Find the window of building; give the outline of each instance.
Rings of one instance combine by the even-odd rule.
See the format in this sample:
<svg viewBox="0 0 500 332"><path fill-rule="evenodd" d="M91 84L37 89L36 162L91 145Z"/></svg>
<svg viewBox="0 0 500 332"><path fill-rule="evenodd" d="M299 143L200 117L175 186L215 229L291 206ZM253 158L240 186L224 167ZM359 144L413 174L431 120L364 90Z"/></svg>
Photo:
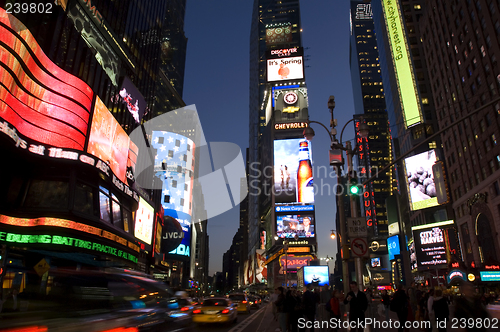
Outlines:
<svg viewBox="0 0 500 332"><path fill-rule="evenodd" d="M489 163L490 168L492 175L496 170L495 164L493 160L490 160Z"/></svg>
<svg viewBox="0 0 500 332"><path fill-rule="evenodd" d="M94 192L92 187L78 182L76 185L75 190L74 205L73 207L75 211L86 214L91 215L97 215L96 210L94 207Z"/></svg>
<svg viewBox="0 0 500 332"><path fill-rule="evenodd" d="M486 152L490 151L491 149L491 145L490 140L485 140L484 143L485 148Z"/></svg>
<svg viewBox="0 0 500 332"><path fill-rule="evenodd" d="M497 143L496 135L494 134L491 135L491 140L494 146L495 145L496 147Z"/></svg>
<svg viewBox="0 0 500 332"><path fill-rule="evenodd" d="M490 48L491 48L492 44L491 43L491 39L489 35L487 35L485 39L486 41L487 47Z"/></svg>
<svg viewBox="0 0 500 332"><path fill-rule="evenodd" d="M481 132L484 133L486 130L486 124L484 120L482 118L480 121Z"/></svg>
<svg viewBox="0 0 500 332"><path fill-rule="evenodd" d="M479 184L481 182L479 173L475 173L476 183Z"/></svg>
<svg viewBox="0 0 500 332"><path fill-rule="evenodd" d="M25 207L32 208L43 208L64 209L68 209L68 199L69 185L68 181L58 180L35 180L30 181L28 190L24 204Z"/></svg>
<svg viewBox="0 0 500 332"><path fill-rule="evenodd" d="M482 171L483 179L486 179L487 177L487 173L485 167L482 167Z"/></svg>

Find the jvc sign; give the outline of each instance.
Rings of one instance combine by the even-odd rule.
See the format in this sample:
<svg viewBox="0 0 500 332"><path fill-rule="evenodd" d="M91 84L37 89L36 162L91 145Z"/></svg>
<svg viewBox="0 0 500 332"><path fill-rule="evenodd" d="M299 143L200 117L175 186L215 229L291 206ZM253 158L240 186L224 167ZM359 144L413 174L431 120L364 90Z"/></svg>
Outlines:
<svg viewBox="0 0 500 332"><path fill-rule="evenodd" d="M367 226L366 221L364 217L360 217L356 218L347 218L347 229L348 235L350 238L363 237L367 238Z"/></svg>

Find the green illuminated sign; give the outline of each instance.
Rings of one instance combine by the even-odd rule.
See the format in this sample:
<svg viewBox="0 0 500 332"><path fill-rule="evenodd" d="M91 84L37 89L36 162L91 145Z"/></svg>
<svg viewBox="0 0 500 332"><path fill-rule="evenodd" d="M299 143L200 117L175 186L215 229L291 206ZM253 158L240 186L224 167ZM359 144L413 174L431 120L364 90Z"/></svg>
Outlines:
<svg viewBox="0 0 500 332"><path fill-rule="evenodd" d="M51 244L75 247L76 248L82 248L95 251L109 254L129 260L135 263L138 261L137 257L129 253L111 246L105 245L95 242L82 240L77 238L52 235L34 235L20 234L4 232L0 232L0 242L8 243L31 244Z"/></svg>
<svg viewBox="0 0 500 332"><path fill-rule="evenodd" d="M415 202L412 202L412 210L414 211L427 208L432 207L439 205L437 197L433 197L428 199Z"/></svg>
<svg viewBox="0 0 500 332"><path fill-rule="evenodd" d="M404 115L406 128L419 124L423 121L420 102L414 76L403 23L400 13L399 2L396 0L383 0L383 8L393 62L402 110Z"/></svg>

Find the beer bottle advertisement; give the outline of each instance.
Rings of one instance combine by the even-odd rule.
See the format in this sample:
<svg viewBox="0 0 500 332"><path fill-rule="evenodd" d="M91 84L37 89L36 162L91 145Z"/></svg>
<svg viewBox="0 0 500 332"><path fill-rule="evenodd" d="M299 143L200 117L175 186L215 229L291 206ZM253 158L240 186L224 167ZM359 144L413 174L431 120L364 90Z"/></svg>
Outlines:
<svg viewBox="0 0 500 332"><path fill-rule="evenodd" d="M274 186L273 191L276 204L292 204L303 203L314 204L313 179L311 157L310 142L300 137L295 139L274 140Z"/></svg>

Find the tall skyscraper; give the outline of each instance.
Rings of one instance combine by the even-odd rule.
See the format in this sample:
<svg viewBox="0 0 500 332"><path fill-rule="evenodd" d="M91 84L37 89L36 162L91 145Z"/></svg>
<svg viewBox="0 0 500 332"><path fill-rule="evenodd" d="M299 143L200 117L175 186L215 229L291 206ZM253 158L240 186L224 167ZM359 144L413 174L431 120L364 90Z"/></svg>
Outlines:
<svg viewBox="0 0 500 332"><path fill-rule="evenodd" d="M271 255L271 260L258 262L256 266L267 266L268 275L274 277L267 280L270 286L296 282L295 270L287 273L281 260L286 247L302 244L297 253L310 251L316 243L313 198L300 201L297 189L298 181L299 149L310 158L310 143L305 142L302 133L308 118L308 96L304 76L303 51L301 37L299 0L255 0L253 10L250 43L250 52L249 171L248 223L248 259L250 263L245 276L253 275L251 263ZM312 187L312 177L303 182ZM258 279L260 271L255 270Z"/></svg>
<svg viewBox="0 0 500 332"><path fill-rule="evenodd" d="M374 26L371 4L364 1L352 0L351 5L351 27L350 50L351 81L353 86L353 92L356 118L355 125L356 132L360 121L364 121L369 127L369 137L364 139L358 133L354 145L359 144L357 158L358 166L356 170L361 181L369 177L393 160L392 141L386 107L381 71L379 61L379 55ZM391 195L396 183L392 166L389 170L379 175L376 180L366 185L363 192L362 204L370 237L372 241L388 239L388 225L386 203L387 197ZM389 274L380 269L389 267L389 261L385 259L388 251L382 250L370 254L371 258L379 257L383 263L369 268L374 270L368 275L385 274L385 279L389 279ZM380 280L372 280L373 283L384 282L384 279Z"/></svg>
<svg viewBox="0 0 500 332"><path fill-rule="evenodd" d="M464 260L467 266L483 267L491 262L499 262L500 242L500 145L498 141L500 134L499 70L500 48L500 10L498 1L476 0L478 1L464 0L450 3L425 1L422 7L424 13L420 23L421 39L429 69L437 120L441 129L465 116L466 119L441 135L455 219L459 230ZM466 116L480 107L482 110L470 116Z"/></svg>

